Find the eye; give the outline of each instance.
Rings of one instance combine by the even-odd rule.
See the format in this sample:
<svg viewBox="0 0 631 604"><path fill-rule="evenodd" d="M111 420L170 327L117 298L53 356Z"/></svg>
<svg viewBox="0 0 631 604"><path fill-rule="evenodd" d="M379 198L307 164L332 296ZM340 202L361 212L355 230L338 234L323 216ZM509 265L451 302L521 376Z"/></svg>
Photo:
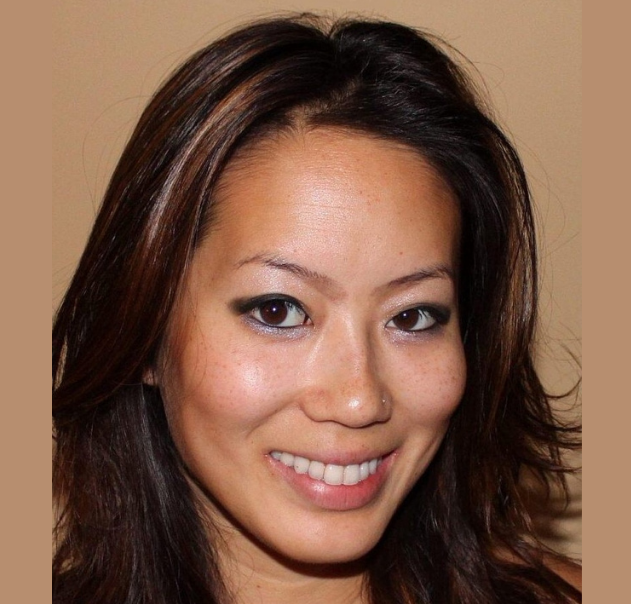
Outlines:
<svg viewBox="0 0 631 604"><path fill-rule="evenodd" d="M280 328L289 328L304 325L309 322L309 318L305 311L296 303L289 300L281 299L270 299L259 303L250 310L251 316L257 321L268 326Z"/></svg>
<svg viewBox="0 0 631 604"><path fill-rule="evenodd" d="M386 325L387 328L394 328L406 332L418 332L430 329L438 323L444 322L435 316L435 313L428 309L422 308L413 308L402 312L391 319Z"/></svg>

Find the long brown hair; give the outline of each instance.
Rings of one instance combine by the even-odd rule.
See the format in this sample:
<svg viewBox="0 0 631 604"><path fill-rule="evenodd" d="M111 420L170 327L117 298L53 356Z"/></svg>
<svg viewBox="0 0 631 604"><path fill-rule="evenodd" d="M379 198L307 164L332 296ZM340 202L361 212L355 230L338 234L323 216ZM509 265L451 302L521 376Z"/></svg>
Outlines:
<svg viewBox="0 0 631 604"><path fill-rule="evenodd" d="M581 595L544 565L519 488L520 474L530 470L547 483L553 477L563 482L562 448L575 446L576 428L562 426L555 418L532 361L537 301L536 249L530 196L523 168L513 147L489 115L466 74L438 39L398 24L359 20L325 21L309 15L255 22L198 51L162 86L143 113L113 175L81 261L56 316L53 334L54 421L57 445L54 463L54 492L61 508L53 573L55 602L178 604L229 601L202 516L186 482L180 459L169 434L159 391L142 383L143 377L155 362L170 314L196 247L213 219L214 187L231 157L248 142L296 125L340 127L397 141L419 151L442 175L460 204L462 218L460 310L468 371L467 390L435 459L404 502L370 556L366 592L371 603L577 602Z"/></svg>

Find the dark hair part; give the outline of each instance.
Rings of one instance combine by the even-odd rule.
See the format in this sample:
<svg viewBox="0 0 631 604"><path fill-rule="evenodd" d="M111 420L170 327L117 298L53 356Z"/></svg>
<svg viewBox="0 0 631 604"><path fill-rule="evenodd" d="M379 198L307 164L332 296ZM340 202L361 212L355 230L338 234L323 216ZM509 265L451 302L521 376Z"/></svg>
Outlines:
<svg viewBox="0 0 631 604"><path fill-rule="evenodd" d="M195 53L160 89L145 110L115 170L84 254L56 317L53 335L54 417L57 445L54 463L54 493L61 507L54 570L54 602L175 604L229 601L212 549L212 528L204 524L168 430L159 390L143 385L143 377L156 359L175 299L195 249L213 217L213 189L232 155L245 144L287 127L340 127L400 142L418 151L440 173L460 204L462 219L460 305L468 371L467 390L435 459L402 505L370 557L366 590L371 603L527 603L579 601L580 594L545 566L518 484L520 473L530 469L547 484L551 475L564 482L560 449L575 446L575 428L563 426L552 416L549 400L535 372L532 357L537 291L534 227L526 178L514 148L486 112L466 74L431 36L397 24L353 19L328 24L309 15L255 22Z"/></svg>

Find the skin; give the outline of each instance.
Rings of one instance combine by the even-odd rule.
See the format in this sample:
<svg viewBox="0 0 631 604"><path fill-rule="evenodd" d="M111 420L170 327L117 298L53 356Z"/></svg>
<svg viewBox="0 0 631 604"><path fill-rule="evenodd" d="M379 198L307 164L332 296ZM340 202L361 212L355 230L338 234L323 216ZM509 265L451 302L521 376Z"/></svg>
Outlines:
<svg viewBox="0 0 631 604"><path fill-rule="evenodd" d="M466 368L458 322L457 287L459 220L458 206L436 172L414 151L398 144L347 131L321 128L282 134L242 153L225 172L217 192L218 219L192 261L184 292L174 313L158 371L151 379L160 386L174 440L189 470L192 482L221 538L216 545L228 583L239 602L361 602L362 557L374 547L400 503L433 458L465 388ZM330 510L296 490L284 477L269 454L276 449L317 459L332 455L366 457L392 452L379 491L364 505L351 509ZM292 296L303 308L290 308L286 328L264 326L262 306L242 312L243 301L265 294ZM399 314L424 304L443 307L450 316L439 325L430 315L416 323Z"/></svg>

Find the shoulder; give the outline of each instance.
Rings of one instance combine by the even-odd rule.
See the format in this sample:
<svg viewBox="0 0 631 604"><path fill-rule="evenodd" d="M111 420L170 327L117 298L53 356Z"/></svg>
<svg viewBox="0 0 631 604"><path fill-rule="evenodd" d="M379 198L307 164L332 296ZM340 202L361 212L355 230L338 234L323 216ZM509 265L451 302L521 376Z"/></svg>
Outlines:
<svg viewBox="0 0 631 604"><path fill-rule="evenodd" d="M566 557L549 552L543 552L539 551L534 554L539 566L542 565L554 573L577 590L582 591L582 566ZM499 559L513 564L522 565L526 564L524 560L520 558L505 548L498 548L495 552Z"/></svg>
<svg viewBox="0 0 631 604"><path fill-rule="evenodd" d="M569 560L552 555L546 554L543 560L546 566L556 574L578 590L582 590L582 566Z"/></svg>

